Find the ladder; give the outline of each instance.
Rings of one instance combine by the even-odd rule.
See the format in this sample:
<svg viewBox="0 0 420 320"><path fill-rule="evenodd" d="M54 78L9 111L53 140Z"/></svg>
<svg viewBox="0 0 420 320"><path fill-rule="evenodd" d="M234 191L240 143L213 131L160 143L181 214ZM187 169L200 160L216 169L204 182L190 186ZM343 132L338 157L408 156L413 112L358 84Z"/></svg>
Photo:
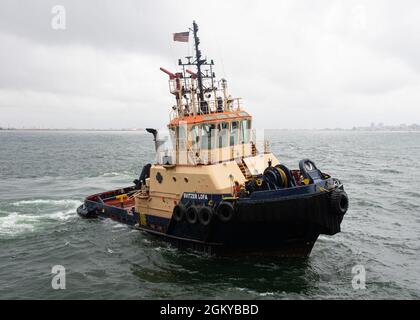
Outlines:
<svg viewBox="0 0 420 320"><path fill-rule="evenodd" d="M257 155L257 151L255 143L251 142L251 148L252 156L256 156Z"/></svg>
<svg viewBox="0 0 420 320"><path fill-rule="evenodd" d="M250 171L246 165L243 159L240 160L242 161L237 163L242 173L246 179L250 179L252 176L251 172Z"/></svg>

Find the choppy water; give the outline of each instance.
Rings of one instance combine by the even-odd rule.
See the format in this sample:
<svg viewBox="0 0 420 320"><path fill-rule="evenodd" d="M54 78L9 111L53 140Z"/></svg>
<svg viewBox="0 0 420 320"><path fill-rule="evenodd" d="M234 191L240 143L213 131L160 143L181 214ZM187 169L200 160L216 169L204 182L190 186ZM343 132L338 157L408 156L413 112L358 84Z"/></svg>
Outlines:
<svg viewBox="0 0 420 320"><path fill-rule="evenodd" d="M0 133L0 298L201 298L256 299L305 298L407 299L420 298L420 133L285 131L270 132L273 152L289 167L296 167L299 160L306 157L312 158L322 170L340 178L344 182L351 201L351 207L342 224L343 232L333 237L320 237L309 259L252 258L216 258L181 252L152 237L111 221L90 221L79 218L74 211L86 195L116 187L127 186L137 176L142 165L154 159L150 135L127 132L4 132ZM66 290L52 290L52 265L64 265L67 275ZM351 268L362 264L366 270L366 290L353 290Z"/></svg>

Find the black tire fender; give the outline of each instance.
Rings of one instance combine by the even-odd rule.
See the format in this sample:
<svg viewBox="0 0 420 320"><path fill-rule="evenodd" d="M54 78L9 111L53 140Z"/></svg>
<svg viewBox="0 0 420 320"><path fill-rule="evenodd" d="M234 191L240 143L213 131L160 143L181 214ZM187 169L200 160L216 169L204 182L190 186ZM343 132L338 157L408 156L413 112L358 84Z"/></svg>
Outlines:
<svg viewBox="0 0 420 320"><path fill-rule="evenodd" d="M186 212L186 220L191 224L196 224L198 220L198 208L195 206L193 205L189 207Z"/></svg>
<svg viewBox="0 0 420 320"><path fill-rule="evenodd" d="M80 205L77 209L77 212L80 216L85 217L87 217L89 212L85 204Z"/></svg>
<svg viewBox="0 0 420 320"><path fill-rule="evenodd" d="M229 222L233 220L235 216L235 213L233 204L229 202L223 201L218 205L217 210L217 215L220 221L225 222Z"/></svg>
<svg viewBox="0 0 420 320"><path fill-rule="evenodd" d="M198 219L201 225L202 224L203 226L207 226L212 222L214 214L214 210L210 207L206 206L202 206L204 207L201 207L198 213Z"/></svg>
<svg viewBox="0 0 420 320"><path fill-rule="evenodd" d="M331 209L333 213L338 215L342 215L346 214L347 211L349 206L349 201L347 193L344 190L340 189L334 189L331 193L330 197L330 201Z"/></svg>
<svg viewBox="0 0 420 320"><path fill-rule="evenodd" d="M89 219L92 218L96 218L99 216L100 212L101 209L99 208L98 204L88 204L84 203L78 207L76 211L81 217Z"/></svg>
<svg viewBox="0 0 420 320"><path fill-rule="evenodd" d="M173 219L177 222L181 222L184 220L186 212L186 207L181 203L179 203L174 207L173 212Z"/></svg>

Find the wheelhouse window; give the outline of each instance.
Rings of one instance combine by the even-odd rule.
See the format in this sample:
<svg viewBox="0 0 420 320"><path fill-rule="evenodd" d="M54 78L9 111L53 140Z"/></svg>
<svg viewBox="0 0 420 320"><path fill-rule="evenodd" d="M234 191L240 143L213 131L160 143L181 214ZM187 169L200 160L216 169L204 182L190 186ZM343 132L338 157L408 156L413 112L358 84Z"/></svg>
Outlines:
<svg viewBox="0 0 420 320"><path fill-rule="evenodd" d="M186 127L184 126L178 126L177 129L178 147L179 150L186 150Z"/></svg>
<svg viewBox="0 0 420 320"><path fill-rule="evenodd" d="M175 140L177 140L176 129L175 127L169 127L169 135L171 140L172 146L172 147L176 146L177 141Z"/></svg>
<svg viewBox="0 0 420 320"><path fill-rule="evenodd" d="M241 143L248 143L250 142L251 130L251 120L242 120L241 123Z"/></svg>
<svg viewBox="0 0 420 320"><path fill-rule="evenodd" d="M199 149L200 141L200 127L197 125L193 125L191 128L191 136L192 148L193 150L197 150Z"/></svg>
<svg viewBox="0 0 420 320"><path fill-rule="evenodd" d="M227 122L217 123L217 130L218 144L218 148L223 148L228 146L229 128L229 123Z"/></svg>
<svg viewBox="0 0 420 320"><path fill-rule="evenodd" d="M249 143L251 136L251 120L247 119L239 120L230 121L232 122L227 121L215 123L208 123L198 124L191 126L189 135L191 140L191 145L193 150L207 150L215 148L224 148L229 146L233 146L244 143ZM179 139L181 139L186 135L182 132L179 132ZM186 144L181 145L186 149ZM182 142L180 141L180 147Z"/></svg>
<svg viewBox="0 0 420 320"><path fill-rule="evenodd" d="M239 122L237 121L233 121L231 122L230 139L230 146L233 146L238 144L238 140Z"/></svg>
<svg viewBox="0 0 420 320"><path fill-rule="evenodd" d="M208 149L206 150L212 149L215 145L214 141L215 135L215 131L216 127L215 124L202 124L201 129L201 149Z"/></svg>

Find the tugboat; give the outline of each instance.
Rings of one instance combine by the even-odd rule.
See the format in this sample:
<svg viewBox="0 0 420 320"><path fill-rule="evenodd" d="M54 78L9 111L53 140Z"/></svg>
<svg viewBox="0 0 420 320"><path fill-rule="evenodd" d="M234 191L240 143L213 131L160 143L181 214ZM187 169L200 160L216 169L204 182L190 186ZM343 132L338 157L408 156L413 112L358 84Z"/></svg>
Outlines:
<svg viewBox="0 0 420 320"><path fill-rule="evenodd" d="M270 152L268 143L264 143L261 151L257 150L255 132L252 128L252 117L243 107L239 98L234 98L229 94L226 79L217 80L213 71L214 62L203 57L199 49L198 26L194 21L192 31L194 40L195 57L187 57L178 61L181 72L173 73L161 68L169 77L169 89L176 102L172 108L168 127L172 148L165 148L165 140L160 138L158 130L150 128L145 130L153 135L156 152L156 162L144 166L139 178L133 181L135 185L88 196L77 210L79 215L86 218L108 218L130 225L134 228L162 238L169 241L178 247L201 251L210 254L268 254L304 257L309 255L319 235L333 235L341 231L340 226L349 204L348 197L341 182L318 169L314 162L308 159L300 160L298 169L290 170ZM189 37L189 33L183 33L182 41Z"/></svg>

